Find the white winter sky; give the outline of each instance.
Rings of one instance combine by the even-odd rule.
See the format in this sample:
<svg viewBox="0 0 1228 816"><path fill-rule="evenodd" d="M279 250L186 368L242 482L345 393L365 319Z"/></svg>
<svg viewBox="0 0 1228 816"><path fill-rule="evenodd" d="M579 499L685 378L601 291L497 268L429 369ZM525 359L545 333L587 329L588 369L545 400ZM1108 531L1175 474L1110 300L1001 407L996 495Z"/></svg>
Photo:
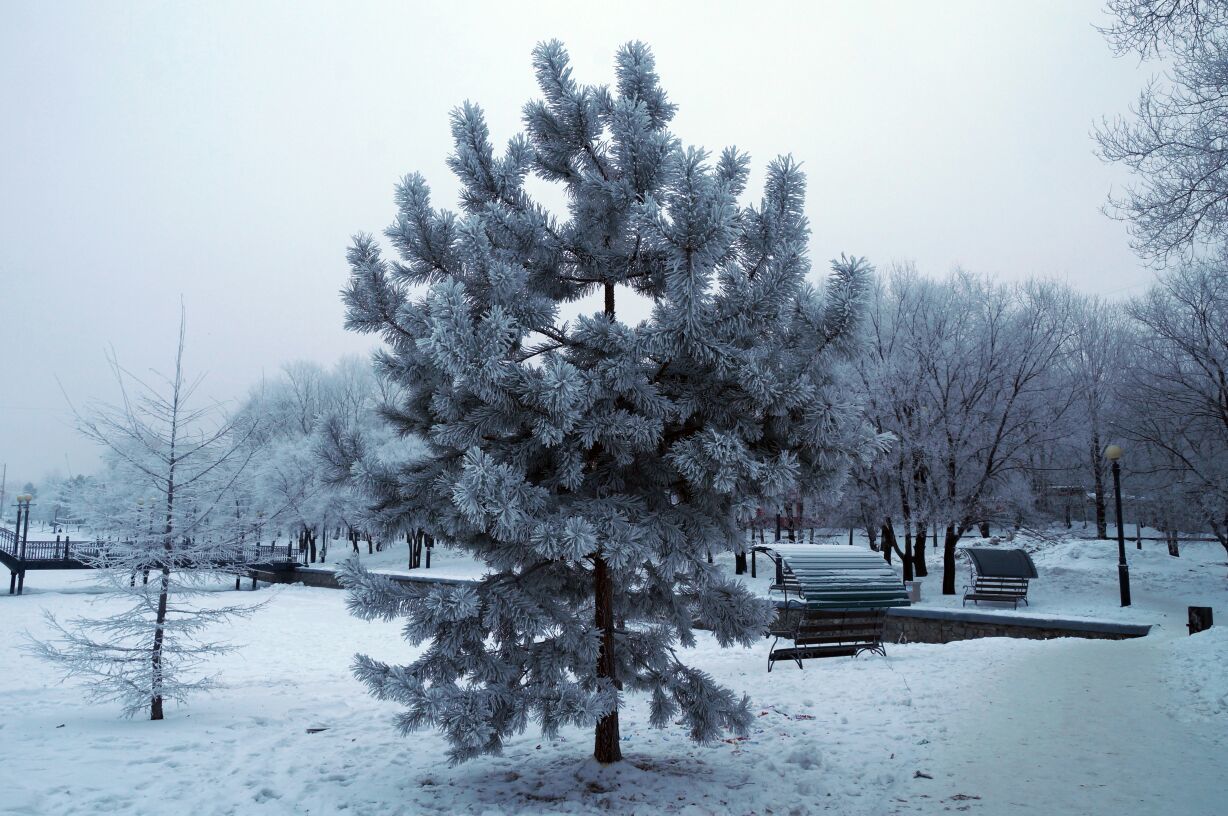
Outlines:
<svg viewBox="0 0 1228 816"><path fill-rule="evenodd" d="M529 60L534 42L557 37L567 44L580 82L610 83L615 49L639 38L653 46L664 85L680 108L672 129L684 142L718 150L729 143L750 151L758 174L772 156L791 151L807 169L816 274L840 251L868 256L878 266L913 259L925 273L944 274L956 265L1008 281L1038 273L1117 298L1140 292L1152 275L1129 251L1125 227L1100 213L1106 195L1127 176L1096 158L1090 133L1100 117L1125 111L1156 67L1113 56L1093 25L1104 20L1100 1L700 3L55 2L0 0L0 461L8 464L9 496L18 482L97 467L95 448L76 435L57 379L75 403L116 396L103 359L109 345L133 371L170 368L181 296L188 309L188 367L208 374L201 393L232 401L290 359L333 360L372 349L374 340L345 332L338 292L347 280L344 252L354 231L380 232L393 219L392 184L415 169L431 180L437 206L454 206L456 189L446 168L449 109L468 98L484 106L497 144L517 131L522 104L536 93Z"/></svg>

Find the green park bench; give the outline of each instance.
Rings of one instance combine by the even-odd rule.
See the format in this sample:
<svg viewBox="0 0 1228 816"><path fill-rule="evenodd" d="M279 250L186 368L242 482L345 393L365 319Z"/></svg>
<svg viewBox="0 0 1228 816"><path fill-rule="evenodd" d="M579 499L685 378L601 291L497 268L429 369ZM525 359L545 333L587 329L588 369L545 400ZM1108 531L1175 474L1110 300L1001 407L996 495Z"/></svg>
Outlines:
<svg viewBox="0 0 1228 816"><path fill-rule="evenodd" d="M766 554L775 563L776 575L769 594L779 593L784 597L777 601L778 614L766 635L775 638L769 653L768 671L778 660L793 660L801 667L804 659L859 655L867 650L885 655L884 638L887 607L909 605L907 592L895 570L878 554L860 548L837 545L759 545L755 550ZM790 645L777 646L785 639Z"/></svg>

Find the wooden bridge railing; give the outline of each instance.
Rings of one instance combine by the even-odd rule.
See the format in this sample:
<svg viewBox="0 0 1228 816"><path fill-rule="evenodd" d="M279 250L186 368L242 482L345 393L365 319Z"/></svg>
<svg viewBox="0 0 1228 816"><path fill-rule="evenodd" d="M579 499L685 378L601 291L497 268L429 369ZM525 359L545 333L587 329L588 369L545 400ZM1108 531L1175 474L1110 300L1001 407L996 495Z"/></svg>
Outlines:
<svg viewBox="0 0 1228 816"><path fill-rule="evenodd" d="M0 528L0 551L21 562L71 561L92 562L104 560L107 554L108 543L103 541L73 541L67 536L63 539L18 541L16 535L6 528ZM251 563L296 563L299 554L290 541L283 545L269 544L241 544L212 553L209 560L224 568ZM172 558L185 564L194 563L194 557L190 550L178 549L172 552Z"/></svg>

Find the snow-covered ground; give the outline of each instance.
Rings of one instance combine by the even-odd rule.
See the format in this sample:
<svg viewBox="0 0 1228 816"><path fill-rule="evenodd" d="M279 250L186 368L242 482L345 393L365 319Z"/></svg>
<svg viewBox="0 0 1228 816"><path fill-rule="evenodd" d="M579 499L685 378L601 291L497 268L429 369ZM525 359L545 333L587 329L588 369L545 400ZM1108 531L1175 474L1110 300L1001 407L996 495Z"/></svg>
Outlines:
<svg viewBox="0 0 1228 816"><path fill-rule="evenodd" d="M1169 814L1219 816L1228 812L1224 781L1228 764L1228 583L1222 550L1213 545L1186 545L1181 559L1171 559L1156 542L1130 553L1136 605L1123 613L1117 606L1115 548L1102 543L1069 541L1038 549L1033 612L1159 623L1148 638L1126 641L984 639L943 645L889 646L888 655L809 661L804 671L785 663L766 673L768 643L722 651L705 633L685 659L753 697L758 715L750 736L705 746L690 745L681 729L653 730L642 698L629 696L622 720L626 763L611 771L591 764L591 733L570 728L553 744L531 730L512 741L504 755L448 768L443 740L432 731L401 738L390 723L398 707L371 699L348 672L354 651L403 662L415 651L399 638L399 623L364 623L346 615L341 591L273 586L244 596L269 602L250 619L234 621L221 636L243 647L214 664L227 687L170 711L164 723L118 720L116 706L87 704L75 683L58 684L48 667L22 651L22 632L45 633L44 609L66 618L114 603L94 593L88 573L31 573L23 597L0 597L0 814L217 814L618 813L1059 814ZM1221 625L1196 637L1184 636L1184 607L1194 603L1214 606ZM472 575L474 570L440 550L429 574ZM368 559L403 567L404 545ZM952 604L937 594L936 572L925 586L926 603ZM238 594L218 591L216 602L234 602Z"/></svg>

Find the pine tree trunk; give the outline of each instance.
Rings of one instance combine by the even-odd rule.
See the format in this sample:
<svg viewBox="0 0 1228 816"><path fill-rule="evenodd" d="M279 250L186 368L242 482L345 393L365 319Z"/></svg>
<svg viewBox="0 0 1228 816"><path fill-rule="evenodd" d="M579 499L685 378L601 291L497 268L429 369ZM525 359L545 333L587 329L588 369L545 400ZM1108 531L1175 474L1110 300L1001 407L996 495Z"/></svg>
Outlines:
<svg viewBox="0 0 1228 816"><path fill-rule="evenodd" d="M594 578L595 623L601 634L601 643L596 666L598 683L607 680L616 688L620 685L617 680L614 647L614 614L613 606L614 588L605 559L598 553L594 560ZM596 728L594 746L594 758L604 765L622 760L619 727L619 712L616 704L613 710L599 719Z"/></svg>
<svg viewBox="0 0 1228 816"><path fill-rule="evenodd" d="M601 643L597 660L596 672L599 686L604 679L616 688L620 688L617 676L614 647L614 587L607 563L599 550L594 557L594 593L595 623L601 634ZM596 727L594 743L594 758L604 765L622 760L620 741L618 707L616 702L613 710L599 719ZM605 305L605 316L613 323L615 316L614 285L608 281L604 285ZM779 517L777 539L779 538Z"/></svg>
<svg viewBox="0 0 1228 816"><path fill-rule="evenodd" d="M944 548L943 580L942 591L944 595L956 595L956 569L955 558L958 539L956 528L952 525L948 525L945 529Z"/></svg>

